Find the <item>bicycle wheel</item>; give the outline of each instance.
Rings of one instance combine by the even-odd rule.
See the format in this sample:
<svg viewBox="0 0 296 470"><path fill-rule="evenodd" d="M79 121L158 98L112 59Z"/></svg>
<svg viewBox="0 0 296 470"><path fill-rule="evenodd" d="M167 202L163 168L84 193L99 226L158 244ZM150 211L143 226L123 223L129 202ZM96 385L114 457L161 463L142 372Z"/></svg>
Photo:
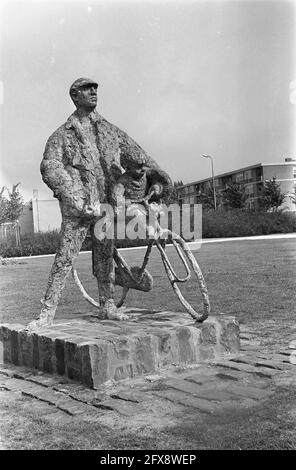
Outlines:
<svg viewBox="0 0 296 470"><path fill-rule="evenodd" d="M199 313L194 309L184 297L179 288L178 282L184 282L190 278L187 275L185 279L179 279L173 269L165 251L158 239L155 240L156 245L160 252L163 263L168 277L174 291L180 302L191 316L198 322L202 322L207 319L210 313L210 305L207 287L201 270L192 252L184 240L178 235L166 229L165 232L172 237L172 242L177 251L178 254L184 265L184 257L181 250L182 249L197 279L203 302L203 312Z"/></svg>

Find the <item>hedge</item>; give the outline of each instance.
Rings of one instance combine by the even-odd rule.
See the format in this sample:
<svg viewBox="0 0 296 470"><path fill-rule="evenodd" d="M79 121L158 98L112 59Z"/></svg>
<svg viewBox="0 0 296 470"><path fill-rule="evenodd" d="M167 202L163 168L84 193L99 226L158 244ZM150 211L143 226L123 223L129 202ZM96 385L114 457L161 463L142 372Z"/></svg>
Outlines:
<svg viewBox="0 0 296 470"><path fill-rule="evenodd" d="M239 209L228 211L203 211L203 238L239 237L244 236L264 235L278 233L287 233L296 232L296 217L295 213L287 212L279 212L269 213L249 211L245 211ZM0 256L6 258L21 256L26 256L47 254L51 254L57 251L60 236L58 231L50 231L52 232L29 234L21 236L21 248L16 246L15 237L11 236L5 239L0 240ZM147 245L147 240L120 240L117 246L120 248ZM88 236L82 247L82 251L91 250L91 240Z"/></svg>
<svg viewBox="0 0 296 470"><path fill-rule="evenodd" d="M204 238L239 237L246 236L265 235L277 233L287 233L296 232L296 217L295 213L287 212L273 212L268 213L264 212L247 211L239 209L228 211L203 211L203 222L202 229Z"/></svg>

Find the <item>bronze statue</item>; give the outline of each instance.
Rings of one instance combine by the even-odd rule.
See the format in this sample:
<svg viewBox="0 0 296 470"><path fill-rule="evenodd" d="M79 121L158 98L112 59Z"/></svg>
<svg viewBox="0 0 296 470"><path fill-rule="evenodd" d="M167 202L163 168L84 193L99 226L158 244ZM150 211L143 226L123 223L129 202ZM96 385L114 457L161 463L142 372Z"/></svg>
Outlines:
<svg viewBox="0 0 296 470"><path fill-rule="evenodd" d="M52 324L65 282L89 229L92 228L100 213L100 203L115 204L116 189L125 185L123 170L128 167L140 164L144 172L138 180L145 178L145 194L152 189L155 200L159 200L172 184L170 178L144 150L123 131L103 118L96 110L98 85L95 81L85 78L79 78L70 86L70 95L76 109L66 122L51 135L47 142L41 166L42 177L59 201L62 216L61 241L50 274L41 312L38 318L29 324L30 329ZM107 238L100 240L93 236L93 246L94 274L97 279L99 294L99 317L120 320L127 317L118 310L114 302L114 289L115 277L113 260L114 250L114 241ZM140 193L136 196L140 199Z"/></svg>

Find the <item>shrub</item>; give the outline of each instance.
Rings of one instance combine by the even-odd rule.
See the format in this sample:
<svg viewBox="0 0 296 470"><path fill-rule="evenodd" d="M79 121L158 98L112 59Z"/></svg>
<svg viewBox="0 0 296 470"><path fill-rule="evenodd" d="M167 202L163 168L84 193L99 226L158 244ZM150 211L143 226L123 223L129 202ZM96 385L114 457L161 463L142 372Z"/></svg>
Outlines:
<svg viewBox="0 0 296 470"><path fill-rule="evenodd" d="M15 237L11 235L4 239L0 241L0 255L4 257L25 256L37 255L46 254L51 254L56 252L58 246L59 240L59 231L49 231L51 232L42 233L28 234L21 236L21 247L16 246Z"/></svg>
<svg viewBox="0 0 296 470"><path fill-rule="evenodd" d="M223 211L203 211L203 225L202 229L203 233L203 238L233 237L246 236L263 235L277 233L290 233L296 231L296 215L288 212L280 212L268 213L242 210L236 209L237 210Z"/></svg>
<svg viewBox="0 0 296 470"><path fill-rule="evenodd" d="M4 239L0 240L0 257L9 258L23 256L27 256L49 254L53 254L57 251L60 238L60 234L58 230L41 233L29 234L21 236L21 248L16 245L16 240L14 235L11 235ZM118 240L117 247L122 248L140 246L148 245L146 240L128 240ZM90 236L87 236L83 244L81 251L92 250L92 241Z"/></svg>

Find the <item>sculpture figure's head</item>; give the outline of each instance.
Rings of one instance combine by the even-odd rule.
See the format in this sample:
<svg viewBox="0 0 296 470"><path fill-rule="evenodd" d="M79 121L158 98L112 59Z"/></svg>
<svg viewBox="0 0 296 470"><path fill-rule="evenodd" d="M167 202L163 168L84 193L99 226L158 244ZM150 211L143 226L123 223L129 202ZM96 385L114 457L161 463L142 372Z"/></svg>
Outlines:
<svg viewBox="0 0 296 470"><path fill-rule="evenodd" d="M120 156L120 163L125 172L135 179L135 180L143 178L147 171L148 167L146 161L146 160L143 156L139 155L133 156L129 154L124 154Z"/></svg>
<svg viewBox="0 0 296 470"><path fill-rule="evenodd" d="M96 108L97 102L97 92L98 84L94 81L90 79L86 78L80 78L76 80L71 86L69 92L72 100L77 109L82 109L86 111L90 111Z"/></svg>

